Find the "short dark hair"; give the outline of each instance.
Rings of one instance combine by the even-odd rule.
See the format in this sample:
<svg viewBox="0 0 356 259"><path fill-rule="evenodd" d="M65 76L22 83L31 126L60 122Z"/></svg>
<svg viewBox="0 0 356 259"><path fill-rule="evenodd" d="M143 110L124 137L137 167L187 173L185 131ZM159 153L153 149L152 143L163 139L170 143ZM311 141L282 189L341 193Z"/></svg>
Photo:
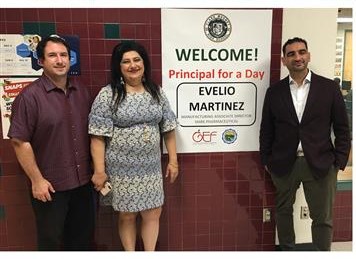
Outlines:
<svg viewBox="0 0 356 259"><path fill-rule="evenodd" d="M286 46L297 42L304 43L307 50L308 50L308 46L306 40L303 39L298 37L293 37L295 38L289 39L284 43L282 50L283 50L283 55L285 55Z"/></svg>
<svg viewBox="0 0 356 259"><path fill-rule="evenodd" d="M67 43L65 39L57 35L51 35L47 37L46 37L39 42L36 48L36 51L38 59L44 59L44 50L46 46L49 41L62 44L66 47L69 57L70 59L70 47L68 43Z"/></svg>

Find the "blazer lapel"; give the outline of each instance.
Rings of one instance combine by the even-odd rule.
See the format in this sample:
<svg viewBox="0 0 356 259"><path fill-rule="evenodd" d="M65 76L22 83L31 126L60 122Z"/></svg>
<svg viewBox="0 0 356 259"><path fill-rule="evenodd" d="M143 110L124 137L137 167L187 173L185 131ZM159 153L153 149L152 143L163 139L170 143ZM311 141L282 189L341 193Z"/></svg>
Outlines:
<svg viewBox="0 0 356 259"><path fill-rule="evenodd" d="M289 81L289 76L287 76L287 77L283 79L282 90L281 88L283 102L284 102L287 108L286 112L292 116L293 121L295 121L298 125L299 123L299 122L295 108L293 102L290 90Z"/></svg>

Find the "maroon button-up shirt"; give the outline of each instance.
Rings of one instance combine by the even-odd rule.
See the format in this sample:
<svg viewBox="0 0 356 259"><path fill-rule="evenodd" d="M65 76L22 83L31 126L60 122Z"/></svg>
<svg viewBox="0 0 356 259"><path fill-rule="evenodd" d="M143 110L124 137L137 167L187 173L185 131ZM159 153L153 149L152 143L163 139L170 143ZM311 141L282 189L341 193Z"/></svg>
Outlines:
<svg viewBox="0 0 356 259"><path fill-rule="evenodd" d="M54 85L48 77L43 74L40 78L29 85L18 95L12 105L11 123L8 135L11 138L17 138L23 141L31 143L35 155L36 161L44 178L50 182L56 191L63 191L72 189L83 185L89 182L92 174L90 163L90 153L88 129L88 115L90 111L91 103L91 99L87 90L70 79L66 93Z"/></svg>

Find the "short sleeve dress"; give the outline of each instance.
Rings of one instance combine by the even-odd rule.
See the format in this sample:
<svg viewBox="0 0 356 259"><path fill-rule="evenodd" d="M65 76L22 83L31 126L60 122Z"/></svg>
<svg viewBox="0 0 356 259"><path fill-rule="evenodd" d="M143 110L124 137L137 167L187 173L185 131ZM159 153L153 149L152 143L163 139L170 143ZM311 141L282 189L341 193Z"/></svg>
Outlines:
<svg viewBox="0 0 356 259"><path fill-rule="evenodd" d="M116 112L112 112L112 90L110 84L101 89L92 106L89 118L89 134L105 137L106 147L105 154L106 172L113 188L111 192L106 196L101 198L102 205L111 205L115 211L130 212L136 212L159 207L163 205L164 201L163 183L161 165L160 133L171 131L177 126L176 116L170 107L168 100L164 92L160 89L160 102L158 103L148 92L138 93L128 93L125 99L120 103Z"/></svg>

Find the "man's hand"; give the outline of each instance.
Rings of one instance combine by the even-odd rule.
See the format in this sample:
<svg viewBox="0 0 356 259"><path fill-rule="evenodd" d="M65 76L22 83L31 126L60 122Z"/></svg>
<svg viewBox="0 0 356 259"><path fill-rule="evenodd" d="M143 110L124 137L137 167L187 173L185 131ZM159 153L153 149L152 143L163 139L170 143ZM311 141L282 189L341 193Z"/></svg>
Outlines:
<svg viewBox="0 0 356 259"><path fill-rule="evenodd" d="M55 193L55 191L53 187L50 182L43 178L40 179L34 182L32 182L32 193L34 198L44 202L51 201L52 201L52 198L50 193Z"/></svg>

